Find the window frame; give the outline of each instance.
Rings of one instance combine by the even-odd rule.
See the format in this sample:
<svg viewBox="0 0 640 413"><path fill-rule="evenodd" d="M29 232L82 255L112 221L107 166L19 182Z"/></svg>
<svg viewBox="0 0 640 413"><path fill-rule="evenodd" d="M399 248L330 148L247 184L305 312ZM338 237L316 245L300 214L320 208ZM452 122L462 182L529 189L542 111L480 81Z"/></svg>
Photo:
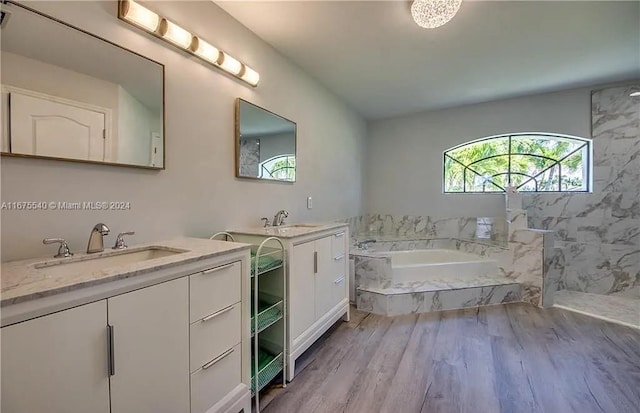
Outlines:
<svg viewBox="0 0 640 413"><path fill-rule="evenodd" d="M501 175L507 175L507 182L511 182L510 175L522 175L530 178L516 187L517 192L526 193L591 193L593 185L592 181L593 175L593 150L592 139L563 134L543 132L517 132L490 136L463 143L447 149L442 154L442 190L444 194L506 194L506 189L489 179ZM512 138L519 136L540 137L546 137L550 140L565 139L583 144L557 160L543 155L518 152L512 152ZM476 175L482 177L486 176L469 167L474 164L484 160L504 156L508 156L508 170L490 176L483 186L489 184L502 190L500 191L466 191L467 170ZM493 155L475 160L467 166L448 154L454 150L481 142L502 138L508 138L508 153ZM585 190L562 190L562 162L586 148L585 171ZM529 175L522 172L511 172L511 156L532 156L546 159L553 162L534 175ZM447 158L463 167L463 186L462 191L446 191L446 168ZM551 191L537 191L539 183L536 178L556 165L558 166L558 189ZM536 191L520 191L519 188L530 182L535 183Z"/></svg>
<svg viewBox="0 0 640 413"><path fill-rule="evenodd" d="M289 159L292 158L296 161L296 154L282 154L280 155L276 155L262 162L259 162L258 167L258 178L272 181L276 181L295 182L296 166L290 167L292 166L283 167L285 168L280 168L274 171L269 171L263 166L270 162L276 161L284 157L289 163ZM271 177L265 177L262 171L266 171L270 173L275 172L283 169L293 169L294 173L294 178L292 181L288 181L280 179L275 178Z"/></svg>

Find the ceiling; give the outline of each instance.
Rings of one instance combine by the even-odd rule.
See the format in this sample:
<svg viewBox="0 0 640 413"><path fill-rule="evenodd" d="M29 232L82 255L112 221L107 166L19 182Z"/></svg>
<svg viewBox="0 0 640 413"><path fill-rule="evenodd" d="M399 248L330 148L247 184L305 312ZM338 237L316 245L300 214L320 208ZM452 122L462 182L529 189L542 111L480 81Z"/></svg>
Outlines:
<svg viewBox="0 0 640 413"><path fill-rule="evenodd" d="M215 1L219 6L350 104L367 119L376 119L467 104L640 77L640 1L472 1L464 0L457 16L442 28L423 30L412 21L409 1Z"/></svg>

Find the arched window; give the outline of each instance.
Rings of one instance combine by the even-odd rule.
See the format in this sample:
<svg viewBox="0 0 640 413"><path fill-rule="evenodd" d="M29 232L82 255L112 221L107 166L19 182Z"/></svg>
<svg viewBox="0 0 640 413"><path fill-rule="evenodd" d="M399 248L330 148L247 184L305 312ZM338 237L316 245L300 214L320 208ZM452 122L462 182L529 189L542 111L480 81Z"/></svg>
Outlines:
<svg viewBox="0 0 640 413"><path fill-rule="evenodd" d="M259 177L267 179L295 181L295 155L291 154L286 155L279 155L264 161L259 164Z"/></svg>
<svg viewBox="0 0 640 413"><path fill-rule="evenodd" d="M563 135L540 133L518 133L485 138L454 147L444 152L444 193L472 192L505 192L509 185L521 192L590 191L591 161L591 140Z"/></svg>

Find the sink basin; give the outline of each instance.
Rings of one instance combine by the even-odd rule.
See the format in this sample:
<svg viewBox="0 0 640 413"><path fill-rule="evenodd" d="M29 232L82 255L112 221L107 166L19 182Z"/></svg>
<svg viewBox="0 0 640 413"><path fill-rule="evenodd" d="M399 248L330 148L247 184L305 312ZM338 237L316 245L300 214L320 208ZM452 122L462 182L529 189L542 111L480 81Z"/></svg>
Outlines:
<svg viewBox="0 0 640 413"><path fill-rule="evenodd" d="M72 258L35 264L35 268L45 271L49 275L53 276L62 275L70 275L103 270L108 268L137 263L141 262L175 255L187 252L186 250L155 246L137 249L130 249L100 253L95 255L84 255L76 258Z"/></svg>

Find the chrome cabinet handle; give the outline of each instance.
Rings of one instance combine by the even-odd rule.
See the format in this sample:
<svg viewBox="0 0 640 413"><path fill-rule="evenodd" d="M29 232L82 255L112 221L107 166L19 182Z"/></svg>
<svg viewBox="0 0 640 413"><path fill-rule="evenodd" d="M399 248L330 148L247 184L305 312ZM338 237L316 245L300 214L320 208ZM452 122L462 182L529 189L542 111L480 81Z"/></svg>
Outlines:
<svg viewBox="0 0 640 413"><path fill-rule="evenodd" d="M234 308L234 305L232 305L208 316L204 317L201 321L202 322L206 322L214 318L230 311Z"/></svg>
<svg viewBox="0 0 640 413"><path fill-rule="evenodd" d="M338 261L342 259L346 256L346 254L342 254L333 258L335 259L333 260Z"/></svg>
<svg viewBox="0 0 640 413"><path fill-rule="evenodd" d="M115 358L114 335L114 327L111 325L107 325L108 357L108 368L109 376L115 376Z"/></svg>
<svg viewBox="0 0 640 413"><path fill-rule="evenodd" d="M207 274L213 273L219 271L226 269L234 265L234 263L230 263L232 264L229 264L215 268L203 271L202 273L206 275Z"/></svg>
<svg viewBox="0 0 640 413"><path fill-rule="evenodd" d="M339 284L345 280L345 276L342 276L338 278L339 279L334 280L334 284Z"/></svg>
<svg viewBox="0 0 640 413"><path fill-rule="evenodd" d="M316 250L314 253L314 274L317 274L318 272L318 253Z"/></svg>
<svg viewBox="0 0 640 413"><path fill-rule="evenodd" d="M226 352L219 356L202 366L202 369L207 369L209 368L220 361L228 356L232 353L233 353L235 349L233 348L226 351Z"/></svg>
<svg viewBox="0 0 640 413"><path fill-rule="evenodd" d="M344 232L340 233L334 234L334 237L339 238L344 236Z"/></svg>

